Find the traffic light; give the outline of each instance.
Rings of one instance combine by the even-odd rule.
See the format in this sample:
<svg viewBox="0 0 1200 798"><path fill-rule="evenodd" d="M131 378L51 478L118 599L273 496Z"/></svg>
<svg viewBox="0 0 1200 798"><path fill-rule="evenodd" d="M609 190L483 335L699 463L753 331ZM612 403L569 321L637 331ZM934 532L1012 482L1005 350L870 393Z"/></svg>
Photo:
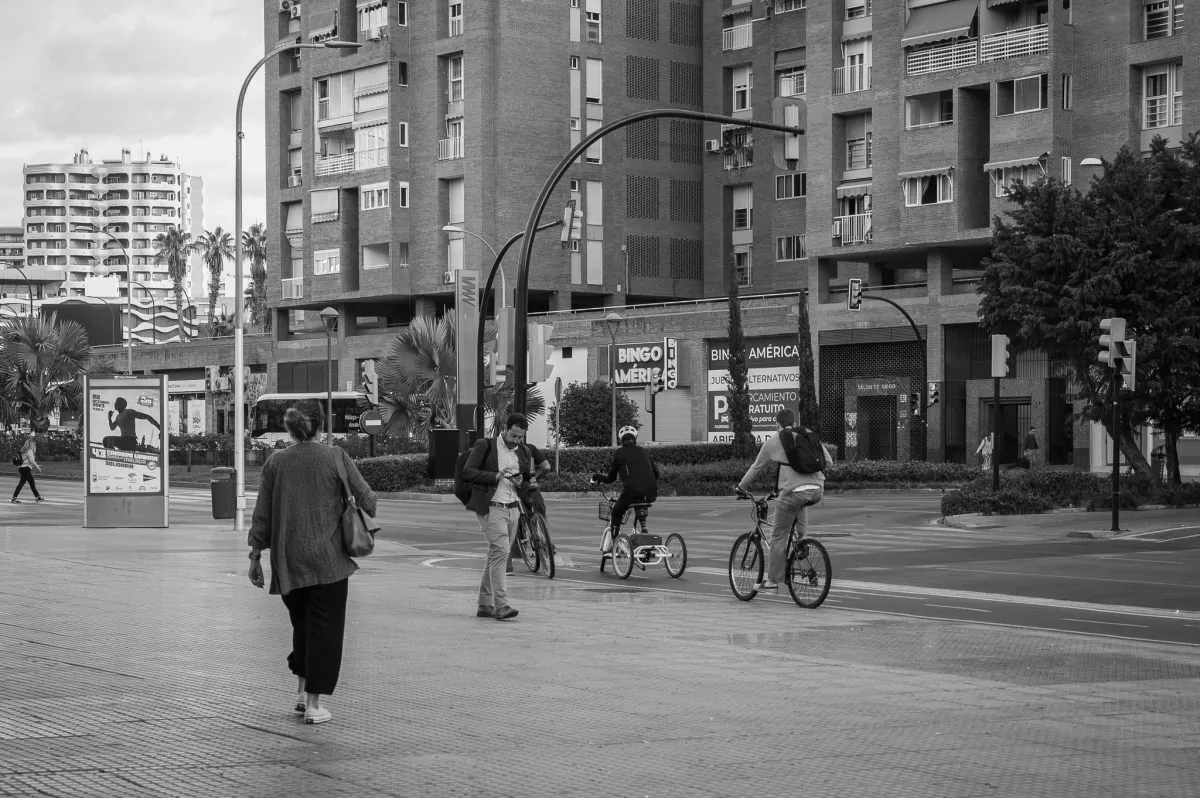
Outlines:
<svg viewBox="0 0 1200 798"><path fill-rule="evenodd" d="M922 413L922 407L919 393L910 394L910 396L913 417L920 417Z"/></svg>
<svg viewBox="0 0 1200 798"><path fill-rule="evenodd" d="M848 297L848 310L853 311L860 311L862 303L862 280L857 278L849 278Z"/></svg>
<svg viewBox="0 0 1200 798"><path fill-rule="evenodd" d="M528 381L532 383L542 382L550 378L552 371L552 366L547 362L553 353L553 347L548 343L553 329L553 325L533 323L529 323L528 328L529 353L528 374Z"/></svg>
<svg viewBox="0 0 1200 798"><path fill-rule="evenodd" d="M567 204L564 210L560 235L560 243L563 249L568 249L573 227L576 202L572 199Z"/></svg>
<svg viewBox="0 0 1200 798"><path fill-rule="evenodd" d="M1115 317L1102 319L1099 324L1102 334L1099 338L1100 351L1098 357L1098 361L1111 368L1116 368L1121 354L1118 350L1118 344L1123 342L1125 338L1126 322L1124 318Z"/></svg>
<svg viewBox="0 0 1200 798"><path fill-rule="evenodd" d="M773 120L775 124L801 129L801 134L790 134L777 131L773 131L773 156L775 165L778 169L786 171L799 171L803 169L805 157L804 142L801 138L807 123L807 107L804 100L793 97L776 97L773 102Z"/></svg>
<svg viewBox="0 0 1200 798"><path fill-rule="evenodd" d="M665 390L666 386L663 376L663 369L656 367L651 369L651 380L649 385L652 394L656 394Z"/></svg>
<svg viewBox="0 0 1200 798"><path fill-rule="evenodd" d="M930 382L928 385L928 406L931 407L939 403L940 393L936 382Z"/></svg>
<svg viewBox="0 0 1200 798"><path fill-rule="evenodd" d="M372 406L378 405L379 401L379 393L378 382L375 367L375 362L373 359L363 360L361 365L360 388L365 395Z"/></svg>
<svg viewBox="0 0 1200 798"><path fill-rule="evenodd" d="M505 307L497 309L496 314L497 340L497 350L493 358L497 374L514 364L515 330L515 308Z"/></svg>
<svg viewBox="0 0 1200 798"><path fill-rule="evenodd" d="M1008 336L1001 334L992 334L991 339L991 377L996 378L1008 377L1009 368L1008 364L1009 354L1008 350L1009 342Z"/></svg>
<svg viewBox="0 0 1200 798"><path fill-rule="evenodd" d="M1136 340L1132 339L1126 339L1123 343L1127 351L1127 355L1120 358L1118 372L1123 383L1119 383L1118 387L1130 391L1135 391L1136 373Z"/></svg>

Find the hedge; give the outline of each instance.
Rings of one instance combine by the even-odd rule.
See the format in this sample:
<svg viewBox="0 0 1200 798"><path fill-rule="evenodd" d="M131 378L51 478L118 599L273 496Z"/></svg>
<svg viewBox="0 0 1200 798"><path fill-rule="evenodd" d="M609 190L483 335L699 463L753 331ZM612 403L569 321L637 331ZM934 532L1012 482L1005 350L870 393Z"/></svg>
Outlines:
<svg viewBox="0 0 1200 798"><path fill-rule="evenodd" d="M79 460L82 448L82 437L77 431L53 430L38 435L36 456L39 461L50 462ZM7 435L0 437L0 463L7 464L18 454L27 437L27 433L17 435Z"/></svg>
<svg viewBox="0 0 1200 798"><path fill-rule="evenodd" d="M1000 490L993 495L991 476L981 476L967 485L944 495L942 502L943 515L978 513L989 515L1033 514L1061 508L1082 508L1091 511L1112 509L1112 482L1110 476L1086 472L1064 471L1002 472ZM1123 474L1120 485L1120 506L1124 509L1134 509L1147 504L1164 504L1175 507L1200 504L1200 483L1185 483L1181 485L1157 485L1139 474Z"/></svg>

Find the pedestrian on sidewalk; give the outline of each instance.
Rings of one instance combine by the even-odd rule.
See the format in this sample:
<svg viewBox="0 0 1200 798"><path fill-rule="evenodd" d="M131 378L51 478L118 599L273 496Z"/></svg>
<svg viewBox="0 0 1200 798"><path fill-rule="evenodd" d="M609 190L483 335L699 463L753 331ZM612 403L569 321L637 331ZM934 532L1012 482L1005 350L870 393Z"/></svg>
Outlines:
<svg viewBox="0 0 1200 798"><path fill-rule="evenodd" d="M981 457L981 469L986 472L992 470L993 442L993 434L989 433L985 435L975 453Z"/></svg>
<svg viewBox="0 0 1200 798"><path fill-rule="evenodd" d="M12 497L12 503L20 503L18 496L27 482L37 502L44 501L37 488L33 475L33 469L37 469L38 473L42 474L42 469L36 461L36 433L32 431L21 447L18 457L20 464L18 468L20 479Z"/></svg>
<svg viewBox="0 0 1200 798"><path fill-rule="evenodd" d="M298 677L298 694L294 709L308 725L330 721L332 713L320 704L320 696L334 693L342 661L348 579L358 568L344 548L340 528L344 499L339 467L344 468L349 487L361 509L374 516L378 500L342 447L323 445L317 440L325 419L321 404L307 399L286 412L284 422L295 443L289 448L274 452L262 468L258 497L247 541L251 547L249 577L254 586L264 587L261 550L270 549L271 577L270 594L280 594L289 614L293 632L293 648L287 659L290 670Z"/></svg>
<svg viewBox="0 0 1200 798"><path fill-rule="evenodd" d="M1035 427L1031 426L1030 427L1024 441L1022 457L1026 462L1027 468L1032 468L1039 448Z"/></svg>
<svg viewBox="0 0 1200 798"><path fill-rule="evenodd" d="M507 417L502 434L494 440L483 438L476 442L462 469L463 482L472 483L472 493L465 507L476 514L478 524L488 543L488 553L478 595L477 617L494 618L502 621L517 617L518 611L509 605L506 588L506 558L515 538L519 514L518 503L523 498L523 485L533 474L532 456L524 444L529 422L523 414L512 414Z"/></svg>

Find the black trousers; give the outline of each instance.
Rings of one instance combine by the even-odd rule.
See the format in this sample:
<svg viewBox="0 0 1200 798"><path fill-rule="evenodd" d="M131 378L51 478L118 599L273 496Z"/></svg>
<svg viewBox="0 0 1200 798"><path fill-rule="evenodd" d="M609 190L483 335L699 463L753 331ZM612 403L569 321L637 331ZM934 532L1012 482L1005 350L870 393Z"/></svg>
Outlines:
<svg viewBox="0 0 1200 798"><path fill-rule="evenodd" d="M645 493L626 487L619 496L613 507L611 521L612 533L614 540L620 529L621 521L631 504L640 503L653 503L657 497L656 491L649 493ZM642 521L643 528L645 528L648 514L648 508L635 508L635 517Z"/></svg>
<svg viewBox="0 0 1200 798"><path fill-rule="evenodd" d="M290 670L296 675L305 679L305 691L326 696L333 694L339 676L342 657L348 587L348 578L338 582L296 589L281 597L289 613L293 630L293 651L286 657Z"/></svg>
<svg viewBox="0 0 1200 798"><path fill-rule="evenodd" d="M28 466L21 466L19 469L20 479L13 495L14 499L18 497L27 482L35 498L41 498L37 489L33 475L32 468Z"/></svg>

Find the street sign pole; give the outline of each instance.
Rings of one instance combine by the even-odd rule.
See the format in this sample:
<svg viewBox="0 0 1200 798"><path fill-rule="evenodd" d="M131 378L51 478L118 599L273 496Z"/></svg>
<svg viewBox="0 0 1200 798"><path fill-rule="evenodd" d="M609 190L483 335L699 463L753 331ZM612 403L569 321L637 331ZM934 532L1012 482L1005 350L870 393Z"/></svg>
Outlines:
<svg viewBox="0 0 1200 798"><path fill-rule="evenodd" d="M999 486L999 452L998 421L1000 410L1000 377L993 377L993 386L992 427L992 492L998 492Z"/></svg>
<svg viewBox="0 0 1200 798"><path fill-rule="evenodd" d="M456 303L457 387L458 403L456 413L456 425L460 432L460 445L465 445L467 432L475 425L476 406L473 402L481 388L477 382L481 361L481 354L477 346L476 332L480 325L480 273L476 270L461 269L456 272Z"/></svg>
<svg viewBox="0 0 1200 798"><path fill-rule="evenodd" d="M555 427L556 431L555 440L555 461L554 466L556 475L559 474L559 453L561 434L561 411L560 411L562 395L562 381L561 377L556 377L554 384L555 408Z"/></svg>
<svg viewBox="0 0 1200 798"><path fill-rule="evenodd" d="M1113 422L1112 485L1112 521L1111 532L1120 532L1119 521L1120 486L1119 449L1120 417L1119 394L1117 384L1119 377L1118 370L1113 368L1110 392L1113 409Z"/></svg>

